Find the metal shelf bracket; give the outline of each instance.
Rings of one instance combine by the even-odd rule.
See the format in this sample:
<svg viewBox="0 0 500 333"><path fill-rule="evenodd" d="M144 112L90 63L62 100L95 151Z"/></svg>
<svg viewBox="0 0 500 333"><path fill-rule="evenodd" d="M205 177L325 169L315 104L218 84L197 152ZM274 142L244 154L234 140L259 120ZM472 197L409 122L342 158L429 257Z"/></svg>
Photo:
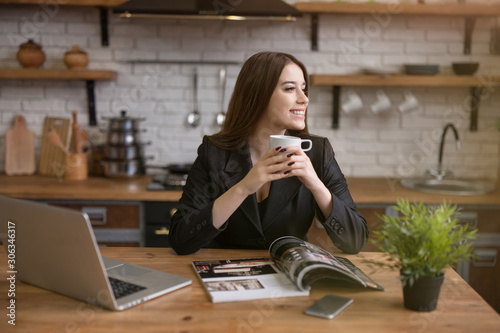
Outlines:
<svg viewBox="0 0 500 333"><path fill-rule="evenodd" d="M314 12L311 16L311 50L314 51L318 51L318 39L319 19L319 15L315 13Z"/></svg>
<svg viewBox="0 0 500 333"><path fill-rule="evenodd" d="M93 80L86 80L87 99L88 101L88 109L89 125L92 126L97 126L97 121L95 103L95 81Z"/></svg>
<svg viewBox="0 0 500 333"><path fill-rule="evenodd" d="M470 90L471 94L470 107L470 131L473 132L477 131L478 127L478 115L480 99L483 88L484 87L471 87Z"/></svg>
<svg viewBox="0 0 500 333"><path fill-rule="evenodd" d="M334 129L338 129L339 127L339 122L340 106L340 102L341 86L333 86L333 117L332 128Z"/></svg>
<svg viewBox="0 0 500 333"><path fill-rule="evenodd" d="M474 29L476 18L474 17L466 17L465 20L465 29L464 50L464 54L467 54L465 55L471 54L472 33Z"/></svg>
<svg viewBox="0 0 500 333"><path fill-rule="evenodd" d="M104 46L109 46L109 29L108 12L108 8L106 7L98 7L100 14L101 35L101 45Z"/></svg>

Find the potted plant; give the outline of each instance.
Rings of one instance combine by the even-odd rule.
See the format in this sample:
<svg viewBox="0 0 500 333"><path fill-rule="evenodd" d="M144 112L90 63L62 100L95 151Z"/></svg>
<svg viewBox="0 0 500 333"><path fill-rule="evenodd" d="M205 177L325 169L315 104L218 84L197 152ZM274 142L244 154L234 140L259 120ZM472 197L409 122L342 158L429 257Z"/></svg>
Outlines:
<svg viewBox="0 0 500 333"><path fill-rule="evenodd" d="M441 285L443 281L445 269L463 261L471 260L473 250L471 240L475 239L477 230L465 224L460 224L457 217L457 207L445 202L438 205L425 205L421 203L410 203L406 200L399 200L394 208L398 215L394 216L387 214L380 217L382 224L380 228L373 233L375 237L373 242L379 249L386 252L387 256L385 261L375 263L377 266L400 270L400 277L403 287L404 304L406 308L419 311L431 311L436 308Z"/></svg>

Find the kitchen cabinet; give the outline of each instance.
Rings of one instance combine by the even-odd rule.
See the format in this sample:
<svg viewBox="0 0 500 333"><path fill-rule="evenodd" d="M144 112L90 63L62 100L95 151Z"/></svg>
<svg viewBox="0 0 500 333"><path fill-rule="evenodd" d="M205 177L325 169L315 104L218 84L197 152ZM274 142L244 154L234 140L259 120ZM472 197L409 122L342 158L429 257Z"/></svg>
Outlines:
<svg viewBox="0 0 500 333"><path fill-rule="evenodd" d="M170 245L168 239L169 231L171 223L171 218L177 209L179 203L175 202L156 202L151 201L147 202L144 202L145 214L145 225L146 229L145 234L145 247L169 247Z"/></svg>
<svg viewBox="0 0 500 333"><path fill-rule="evenodd" d="M141 202L127 201L74 201L60 200L54 201L43 201L48 204L65 208L78 210L87 213L99 246L134 246L132 247L144 246L144 233L143 210Z"/></svg>
<svg viewBox="0 0 500 333"><path fill-rule="evenodd" d="M500 263L498 259L500 251L500 237L496 241L496 246L493 244L475 246L474 254L477 256L468 265L468 273L467 282L500 314Z"/></svg>
<svg viewBox="0 0 500 333"><path fill-rule="evenodd" d="M500 206L460 206L463 217L462 221L469 224L478 229L478 233L477 238L474 242L474 253L476 257L469 262L457 264L456 271L500 314L500 263L498 259L500 248Z"/></svg>
<svg viewBox="0 0 500 333"><path fill-rule="evenodd" d="M358 210L362 213L365 218L367 222L368 228L370 232L369 239L363 251L373 251L377 252L380 251L372 242L374 235L372 231L377 229L381 223L379 216L385 215L390 206L386 205L358 205Z"/></svg>
<svg viewBox="0 0 500 333"><path fill-rule="evenodd" d="M86 86L88 103L89 125L93 126L97 125L97 119L95 105L95 94L94 89L96 80L115 80L117 75L116 72L107 70L68 70L46 69L22 69L0 68L0 79L17 79L24 80L28 79L33 80L82 80L86 81Z"/></svg>

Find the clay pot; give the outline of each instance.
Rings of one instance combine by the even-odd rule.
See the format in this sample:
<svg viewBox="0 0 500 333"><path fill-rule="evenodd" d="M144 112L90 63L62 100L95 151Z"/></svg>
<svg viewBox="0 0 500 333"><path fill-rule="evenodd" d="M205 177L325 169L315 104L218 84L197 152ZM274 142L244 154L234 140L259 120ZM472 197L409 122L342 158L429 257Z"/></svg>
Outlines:
<svg viewBox="0 0 500 333"><path fill-rule="evenodd" d="M67 51L64 56L63 60L66 65L68 69L77 70L84 70L87 65L89 61L87 54L83 51L76 45L74 45L71 50Z"/></svg>
<svg viewBox="0 0 500 333"><path fill-rule="evenodd" d="M18 61L24 68L35 69L40 68L45 61L45 54L42 50L41 46L33 42L33 40L29 38L28 42L24 43L20 45L19 50L16 55Z"/></svg>

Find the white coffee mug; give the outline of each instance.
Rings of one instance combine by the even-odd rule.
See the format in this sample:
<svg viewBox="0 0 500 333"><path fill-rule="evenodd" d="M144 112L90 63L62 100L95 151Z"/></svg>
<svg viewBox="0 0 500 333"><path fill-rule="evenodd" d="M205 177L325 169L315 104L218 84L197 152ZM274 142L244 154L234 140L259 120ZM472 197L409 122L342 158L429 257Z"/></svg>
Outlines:
<svg viewBox="0 0 500 333"><path fill-rule="evenodd" d="M355 92L352 90L348 90L347 93L347 98L345 102L341 105L342 110L346 113L349 114L349 113L359 111L363 106L363 102L359 95Z"/></svg>
<svg viewBox="0 0 500 333"><path fill-rule="evenodd" d="M373 113L377 114L381 112L386 111L390 109L392 105L390 100L383 90L378 90L376 94L377 98L376 102L371 105L371 109Z"/></svg>
<svg viewBox="0 0 500 333"><path fill-rule="evenodd" d="M398 110L402 113L410 111L417 108L419 105L419 103L416 97L409 90L405 90L407 91L404 91L404 99L402 103L398 105Z"/></svg>
<svg viewBox="0 0 500 333"><path fill-rule="evenodd" d="M297 146L301 147L303 151L309 151L312 147L312 141L308 139L302 139L298 137L283 135L271 135L269 139L269 147L270 149L278 147L286 148L287 147L293 146ZM305 142L309 143L308 147L304 148L302 147L302 143L303 143Z"/></svg>

